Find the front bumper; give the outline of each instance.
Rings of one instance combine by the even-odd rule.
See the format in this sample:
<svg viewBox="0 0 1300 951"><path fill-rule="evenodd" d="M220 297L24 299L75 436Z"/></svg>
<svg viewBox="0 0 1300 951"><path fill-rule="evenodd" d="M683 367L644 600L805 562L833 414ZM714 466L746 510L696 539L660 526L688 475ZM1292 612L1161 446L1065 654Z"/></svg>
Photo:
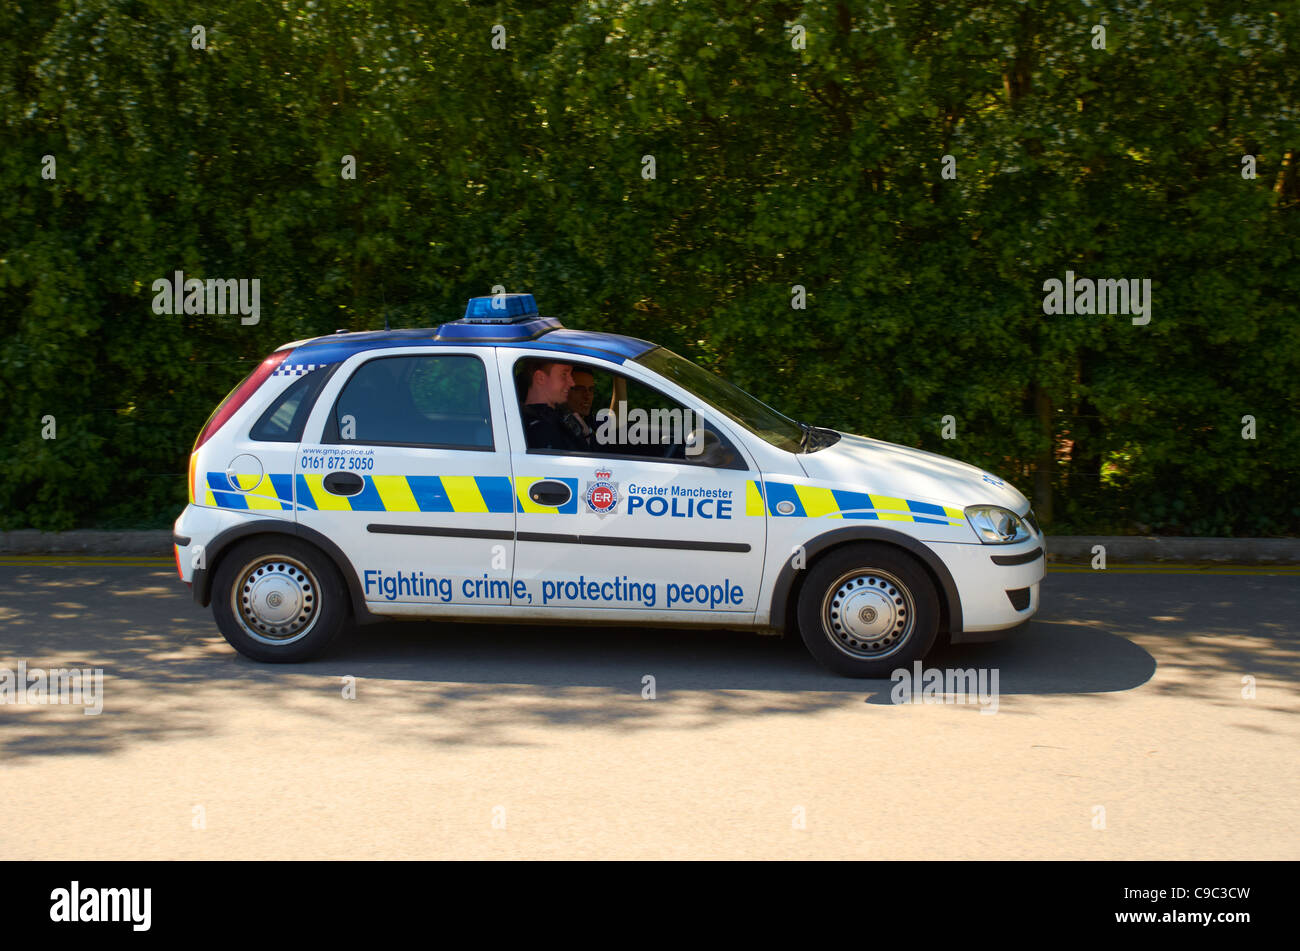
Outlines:
<svg viewBox="0 0 1300 951"><path fill-rule="evenodd" d="M961 601L963 630L951 632L951 643L979 642L999 639L1010 630L1023 624L1038 611L1040 584L1045 574L1046 558L1045 537L1036 533L1031 539L1014 545L929 543L950 571Z"/></svg>

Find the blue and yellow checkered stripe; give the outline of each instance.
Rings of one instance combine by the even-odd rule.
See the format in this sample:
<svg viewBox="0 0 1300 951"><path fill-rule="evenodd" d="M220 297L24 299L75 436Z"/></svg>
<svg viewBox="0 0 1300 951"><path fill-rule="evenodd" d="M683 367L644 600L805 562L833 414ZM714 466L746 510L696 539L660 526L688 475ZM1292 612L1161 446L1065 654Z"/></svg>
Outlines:
<svg viewBox="0 0 1300 951"><path fill-rule="evenodd" d="M277 474L261 477L254 475L241 474L234 477L235 485L225 472L208 472L205 477L206 481L201 494L201 502L209 506L246 510L293 510L292 476L287 474Z"/></svg>
<svg viewBox="0 0 1300 951"><path fill-rule="evenodd" d="M322 486L327 473L298 474L273 474L260 478L255 475L236 475L237 486L222 472L207 472L203 503L210 506L246 510L293 510L295 483L299 508L309 510L395 512L576 514L578 510L578 479L550 477L550 481L564 482L571 490L570 500L562 506L543 506L528 498L528 488L544 477L526 477L513 480L503 476L434 476L364 475L362 491L352 496L339 496L328 491Z"/></svg>
<svg viewBox="0 0 1300 951"><path fill-rule="evenodd" d="M778 518L817 517L923 523L945 525L965 523L963 510L931 503L882 495L779 482L749 480L746 491L746 515L767 515ZM783 502L789 502L794 509L785 515L776 508Z"/></svg>
<svg viewBox="0 0 1300 951"><path fill-rule="evenodd" d="M295 482L299 509L338 511L461 513L577 514L578 510L578 479L565 477L441 476L364 475L361 493L345 497L326 491L322 483L328 473L254 475L234 475L235 486L224 472L207 472L203 501L208 506L246 510L293 510ZM913 522L944 525L964 523L964 513L959 509L914 500L800 484L751 480L746 483L745 515L784 518L804 517ZM566 483L572 492L569 501L558 507L541 505L528 498L529 487L543 479ZM779 511L777 506L787 500L794 508L788 515Z"/></svg>

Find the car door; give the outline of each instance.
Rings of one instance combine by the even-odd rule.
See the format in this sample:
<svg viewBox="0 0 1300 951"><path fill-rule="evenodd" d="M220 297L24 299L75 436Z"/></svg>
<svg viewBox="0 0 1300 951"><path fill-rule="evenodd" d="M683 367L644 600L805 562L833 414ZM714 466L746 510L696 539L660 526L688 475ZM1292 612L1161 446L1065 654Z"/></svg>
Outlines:
<svg viewBox="0 0 1300 951"><path fill-rule="evenodd" d="M470 348L425 347L366 352L349 358L319 401L297 456L296 483L300 522L334 539L351 559L370 610L380 614L476 614L509 604L515 516L504 415L495 361Z"/></svg>
<svg viewBox="0 0 1300 951"><path fill-rule="evenodd" d="M504 347L499 353L503 390L509 392L522 360L539 359L580 364L600 377L623 377L664 402L695 413L732 451L727 467L687 458L661 458L668 448L646 447L641 455L630 453L627 439L607 441L596 451L554 451L531 449L526 445L518 396L508 409L517 506L515 586L525 597L514 601L550 616L627 618L714 622L728 614L740 620L753 615L757 605L766 541L766 519L747 513L747 483L760 478L743 444L700 403L642 368L585 357Z"/></svg>

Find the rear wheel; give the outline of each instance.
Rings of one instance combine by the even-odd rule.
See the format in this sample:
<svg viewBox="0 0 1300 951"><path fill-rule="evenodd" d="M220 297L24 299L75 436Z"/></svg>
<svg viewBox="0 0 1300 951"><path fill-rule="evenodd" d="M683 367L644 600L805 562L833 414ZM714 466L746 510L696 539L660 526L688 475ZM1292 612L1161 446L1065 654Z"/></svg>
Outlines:
<svg viewBox="0 0 1300 951"><path fill-rule="evenodd" d="M223 557L214 577L213 606L215 619L224 637L239 653L261 662L300 662L321 653L347 622L347 588L333 562L316 548L293 538L270 536L241 542Z"/></svg>
<svg viewBox="0 0 1300 951"><path fill-rule="evenodd" d="M940 611L937 591L927 572L908 554L885 544L859 543L832 552L811 568L801 590L797 609L800 633L806 647L823 666L846 677L885 678L894 670L923 658L936 642Z"/></svg>

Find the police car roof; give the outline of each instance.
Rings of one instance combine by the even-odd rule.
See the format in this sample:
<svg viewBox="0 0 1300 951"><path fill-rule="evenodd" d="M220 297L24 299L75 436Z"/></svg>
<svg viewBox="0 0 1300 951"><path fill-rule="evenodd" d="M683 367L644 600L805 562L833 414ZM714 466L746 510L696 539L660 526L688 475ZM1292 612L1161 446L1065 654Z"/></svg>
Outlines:
<svg viewBox="0 0 1300 951"><path fill-rule="evenodd" d="M472 325L481 331L481 335L468 334L451 338L437 339L447 327L465 328L464 322L457 321L431 328L337 333L300 342L289 359L295 363L327 364L340 362L359 352L390 347L503 346L542 350L555 350L580 356L598 357L618 363L635 358L656 347L654 343L633 337L602 332L573 330L562 327L557 321L548 321L552 326L541 331L535 338L522 340L501 339L491 324Z"/></svg>

